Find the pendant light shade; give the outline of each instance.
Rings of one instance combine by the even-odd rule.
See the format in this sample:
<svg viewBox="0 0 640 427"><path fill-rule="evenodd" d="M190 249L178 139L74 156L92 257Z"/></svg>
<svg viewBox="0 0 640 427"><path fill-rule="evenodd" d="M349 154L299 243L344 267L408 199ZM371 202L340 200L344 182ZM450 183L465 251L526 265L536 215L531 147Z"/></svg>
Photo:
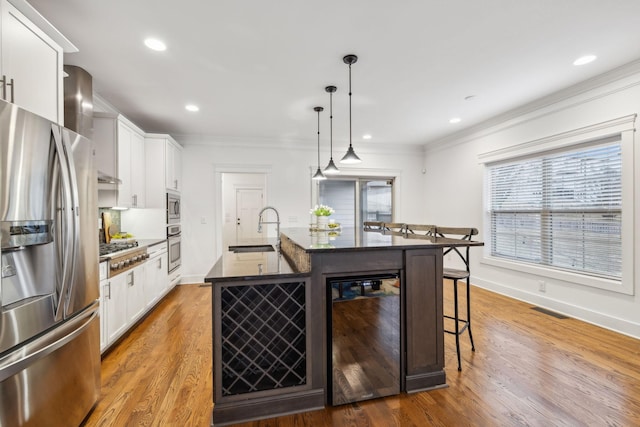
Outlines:
<svg viewBox="0 0 640 427"><path fill-rule="evenodd" d="M358 59L356 55L351 54L343 57L343 62L349 65L349 147L346 154L340 161L342 163L349 164L353 164L360 163L361 159L357 156L353 148L352 143L352 103L351 99L352 95L351 84L351 65L355 63Z"/></svg>
<svg viewBox="0 0 640 427"><path fill-rule="evenodd" d="M335 164L332 157L332 121L333 117L332 110L332 99L333 93L335 93L337 89L336 86L326 86L325 91L329 93L330 97L330 160L328 164L324 169L324 173L328 175L341 173Z"/></svg>
<svg viewBox="0 0 640 427"><path fill-rule="evenodd" d="M317 180L322 180L326 179L320 167L320 116L320 112L323 111L323 107L318 106L313 108L315 112L316 110L318 119L317 120L318 123L317 128L317 141L318 165L317 170L312 179Z"/></svg>

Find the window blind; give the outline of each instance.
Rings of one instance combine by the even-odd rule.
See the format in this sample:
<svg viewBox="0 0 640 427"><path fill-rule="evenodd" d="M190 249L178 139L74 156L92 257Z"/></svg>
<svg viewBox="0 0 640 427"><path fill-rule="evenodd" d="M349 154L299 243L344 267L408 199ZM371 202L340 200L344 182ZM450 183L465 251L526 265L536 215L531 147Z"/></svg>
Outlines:
<svg viewBox="0 0 640 427"><path fill-rule="evenodd" d="M490 184L491 254L496 257L544 265L550 267L602 277L620 279L622 274L622 246L621 231L622 209L622 168L620 139L614 142L610 140L584 148L542 154L535 157L489 166Z"/></svg>

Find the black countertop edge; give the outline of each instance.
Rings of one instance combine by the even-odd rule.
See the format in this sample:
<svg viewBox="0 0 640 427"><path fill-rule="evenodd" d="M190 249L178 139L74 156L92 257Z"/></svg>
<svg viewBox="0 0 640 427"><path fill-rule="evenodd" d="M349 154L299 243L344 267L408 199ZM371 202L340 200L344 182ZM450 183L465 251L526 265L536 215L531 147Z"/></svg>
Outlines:
<svg viewBox="0 0 640 427"><path fill-rule="evenodd" d="M315 232L305 228L287 228L280 231L284 235L307 253L369 251L408 249L442 248L456 246L462 247L469 246L483 246L484 242L428 236L421 238L412 237L408 238L398 234L381 231L366 231L347 228L332 236L330 232ZM328 233L323 237L321 233Z"/></svg>

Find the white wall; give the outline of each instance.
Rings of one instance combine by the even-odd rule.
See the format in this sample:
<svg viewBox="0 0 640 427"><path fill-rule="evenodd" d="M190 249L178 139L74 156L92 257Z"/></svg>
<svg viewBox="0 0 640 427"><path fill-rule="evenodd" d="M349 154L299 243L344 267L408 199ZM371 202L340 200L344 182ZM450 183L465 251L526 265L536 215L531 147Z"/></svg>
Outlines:
<svg viewBox="0 0 640 427"><path fill-rule="evenodd" d="M634 65L624 72L618 71L555 95L528 108L522 107L520 116L511 114L505 121L493 120L491 126L479 127L461 136L430 145L425 154L426 179L424 208L430 221L439 225L462 226L474 226L480 229L482 238L488 240L487 230L483 230L483 165L479 164L478 154L535 140L640 112L640 66ZM635 295L629 295L516 271L482 263L482 248L472 251L472 282L482 287L637 337L640 337L640 299L638 286L640 265L640 220L636 219L634 224L635 272L632 278ZM639 141L635 140L635 186L634 205L625 205L623 209L636 209L634 218L638 218L640 165L638 161ZM546 292L539 291L538 280L546 280Z"/></svg>
<svg viewBox="0 0 640 427"><path fill-rule="evenodd" d="M236 144L192 143L182 138L180 142L183 146L183 174L184 188L182 192L183 275L182 283L200 283L220 255L221 248L222 218L219 175L224 172L258 172L267 174L266 204L276 207L279 211L283 227L307 227L310 219L309 210L313 203L311 199L311 168L316 156L314 144L307 148L263 146L256 144ZM396 198L397 219L409 222L419 222L427 219L422 210L423 200L422 148L394 147L393 152L355 146L364 163L343 170L351 175L370 176L381 174L398 177L396 181L398 198ZM323 159L328 159L328 153L321 153Z"/></svg>

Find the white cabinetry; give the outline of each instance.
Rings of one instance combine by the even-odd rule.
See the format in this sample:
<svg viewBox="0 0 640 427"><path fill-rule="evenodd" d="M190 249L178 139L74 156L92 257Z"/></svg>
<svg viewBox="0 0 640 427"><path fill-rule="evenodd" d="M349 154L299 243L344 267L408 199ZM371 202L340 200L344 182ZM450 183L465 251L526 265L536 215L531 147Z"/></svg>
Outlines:
<svg viewBox="0 0 640 427"><path fill-rule="evenodd" d="M124 274L126 276L127 294L126 310L128 320L132 323L136 321L144 314L146 307L146 299L145 295L146 281L146 262L130 270Z"/></svg>
<svg viewBox="0 0 640 427"><path fill-rule="evenodd" d="M175 141L168 140L166 146L166 188L173 191L180 192L182 188L182 147L178 145Z"/></svg>
<svg viewBox="0 0 640 427"><path fill-rule="evenodd" d="M145 152L144 137L119 120L118 125L118 178L123 181L120 187L118 201L121 206L136 208L144 208L146 191L145 186Z"/></svg>
<svg viewBox="0 0 640 427"><path fill-rule="evenodd" d="M111 207L115 206L131 208L142 208L146 207L145 168L145 143L144 132L122 116L108 113L94 113L94 138L96 150L96 164L99 175L106 175L118 178L122 182L118 184L100 184L99 189L99 205L105 207Z"/></svg>
<svg viewBox="0 0 640 427"><path fill-rule="evenodd" d="M164 134L147 134L145 141L146 179L146 208L153 208L166 209L166 196L167 190L171 190L175 192L179 192L182 185L181 170L182 159L181 152L182 148L170 135Z"/></svg>
<svg viewBox="0 0 640 427"><path fill-rule="evenodd" d="M166 242L165 244L158 245L148 248L149 258L146 264L146 274L147 278L146 283L147 287L145 290L147 307L151 307L167 293L169 283L168 279L167 266L168 259Z"/></svg>
<svg viewBox="0 0 640 427"><path fill-rule="evenodd" d="M101 326L101 352L118 339L143 316L147 308L145 291L147 280L146 272L147 262L113 277L100 281L101 302L100 306Z"/></svg>
<svg viewBox="0 0 640 427"><path fill-rule="evenodd" d="M105 295L106 328L107 332L107 340L108 344L112 343L124 333L128 327L127 308L127 299L126 274L120 274L106 280L106 287L104 291Z"/></svg>
<svg viewBox="0 0 640 427"><path fill-rule="evenodd" d="M0 0L0 76L4 81L0 85L0 95L6 100L55 122L64 125L63 90L63 53L78 51L75 47L43 18L25 1L13 2L20 6L20 10L6 0ZM37 19L35 24L31 18Z"/></svg>

